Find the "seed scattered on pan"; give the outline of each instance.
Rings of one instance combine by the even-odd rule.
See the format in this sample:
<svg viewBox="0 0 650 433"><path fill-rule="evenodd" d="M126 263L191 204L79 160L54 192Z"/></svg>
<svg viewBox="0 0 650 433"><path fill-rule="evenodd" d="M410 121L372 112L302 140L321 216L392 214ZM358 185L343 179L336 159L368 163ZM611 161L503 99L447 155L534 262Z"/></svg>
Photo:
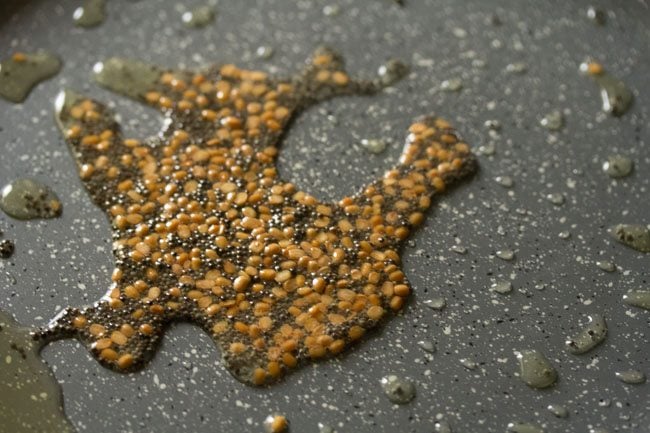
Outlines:
<svg viewBox="0 0 650 433"><path fill-rule="evenodd" d="M102 86L157 107L169 117L168 126L159 138L146 141L123 137L116 119L105 105L67 90L57 100L58 122L78 162L80 175L96 204L107 213L112 224L116 267L112 276L115 285L93 306L81 309L69 308L39 334L46 339L77 337L103 364L121 372L141 368L152 355L169 321L186 320L200 325L221 348L225 366L238 380L257 385L270 383L305 362L335 356L362 339L365 333L402 308L411 290L400 264L398 247L423 220L432 198L475 171L476 162L468 147L445 120L425 117L412 123L399 165L365 187L356 195L328 204L279 179L276 164L280 140L294 115L302 109L338 95L371 95L394 81L381 77L368 81L355 80L345 72L341 58L329 49L318 49L302 73L290 80L273 80L264 72L241 69L233 65L209 68L203 72L168 71L131 60L111 59L95 67L95 77Z"/></svg>
<svg viewBox="0 0 650 433"><path fill-rule="evenodd" d="M5 259L6 259L12 256L13 252L14 252L15 246L13 241L6 239L4 239L0 241L0 258Z"/></svg>
<svg viewBox="0 0 650 433"><path fill-rule="evenodd" d="M389 375L381 379L381 386L389 400L393 403L398 404L404 404L408 403L415 398L416 392L414 383L407 379L399 377L395 375Z"/></svg>
<svg viewBox="0 0 650 433"><path fill-rule="evenodd" d="M18 103L24 101L33 87L39 83L57 74L61 68L61 61L55 56L51 54L43 52L32 54L28 54L19 52L15 52L11 57L0 62L0 97L12 102Z"/></svg>
<svg viewBox="0 0 650 433"><path fill-rule="evenodd" d="M577 335L572 338L566 340L566 346L569 352L576 354L584 354L600 344L605 340L608 330L607 325L603 316L599 314L593 314L588 317L589 322Z"/></svg>
<svg viewBox="0 0 650 433"><path fill-rule="evenodd" d="M0 209L13 218L25 220L41 218L53 218L59 216L62 211L62 205L54 191L46 185L38 181L31 179L18 179L3 187L0 196Z"/></svg>
<svg viewBox="0 0 650 433"><path fill-rule="evenodd" d="M536 424L524 422L510 422L507 426L506 433L544 433L543 428Z"/></svg>
<svg viewBox="0 0 650 433"><path fill-rule="evenodd" d="M568 410L563 406L559 404L550 404L547 406L547 410L552 413L552 414L558 418L566 418L570 415L569 414Z"/></svg>
<svg viewBox="0 0 650 433"><path fill-rule="evenodd" d="M623 301L628 305L649 310L650 310L650 291L646 290L632 290L623 295Z"/></svg>
<svg viewBox="0 0 650 433"><path fill-rule="evenodd" d="M642 252L650 252L650 231L647 226L635 224L619 224L609 228L609 233L617 240L623 244L636 250Z"/></svg>
<svg viewBox="0 0 650 433"><path fill-rule="evenodd" d="M561 231L558 235L559 238L565 240L569 239L571 237L571 233L568 231Z"/></svg>
<svg viewBox="0 0 650 433"><path fill-rule="evenodd" d="M274 415L270 415L265 419L264 424L265 429L269 433L283 433L288 431L289 425L287 420L285 416L276 414Z"/></svg>
<svg viewBox="0 0 650 433"><path fill-rule="evenodd" d="M602 101L602 110L615 116L620 116L626 112L631 106L633 101L633 94L622 81L605 71L601 64L594 62L585 62L580 65L580 71L584 74L591 77L599 87Z"/></svg>
<svg viewBox="0 0 650 433"><path fill-rule="evenodd" d="M604 162L602 167L604 172L611 178L621 178L626 177L630 175L633 169L633 161L628 157L621 155L612 155L608 157L607 161Z"/></svg>
<svg viewBox="0 0 650 433"><path fill-rule="evenodd" d="M550 387L556 382L558 375L556 370L544 355L539 350L523 350L514 352L519 362L520 370L520 379L530 387L540 389Z"/></svg>
<svg viewBox="0 0 650 433"><path fill-rule="evenodd" d="M615 373L616 378L625 383L630 384L642 384L646 382L646 375L642 372L638 370L626 370L624 371L619 371Z"/></svg>
<svg viewBox="0 0 650 433"><path fill-rule="evenodd" d="M183 22L187 27L198 28L204 27L213 22L215 15L215 11L213 7L209 5L200 5L192 9L183 13L181 17Z"/></svg>
<svg viewBox="0 0 650 433"><path fill-rule="evenodd" d="M105 20L105 0L84 0L84 4L73 11L73 18L75 25L87 28L97 26Z"/></svg>

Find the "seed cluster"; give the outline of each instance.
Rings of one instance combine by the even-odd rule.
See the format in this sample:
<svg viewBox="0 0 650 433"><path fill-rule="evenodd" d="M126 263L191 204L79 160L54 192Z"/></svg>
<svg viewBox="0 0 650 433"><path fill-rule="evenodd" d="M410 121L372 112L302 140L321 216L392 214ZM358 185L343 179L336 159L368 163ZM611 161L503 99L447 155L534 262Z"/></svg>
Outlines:
<svg viewBox="0 0 650 433"><path fill-rule="evenodd" d="M142 94L142 99L168 115L168 127L156 143L121 137L119 126L105 105L76 95L64 104L58 117L80 166L80 174L95 202L106 211L112 223L116 263L111 290L93 306L83 309L67 309L39 334L44 338L77 337L86 343L94 355L106 365L123 372L138 368L151 356L168 323L173 320L188 320L201 326L219 344L227 368L241 381L257 385L274 381L303 362L339 354L392 313L401 309L411 290L400 264L399 245L424 218L433 196L475 170L475 159L448 123L438 118L424 118L411 124L400 164L356 194L334 203L323 203L278 177L276 162L281 135L294 115L311 104L338 95L369 94L382 88L382 81L355 81L348 76L338 55L328 49L318 49L301 75L286 81L270 79L264 72L240 69L230 64L201 73L161 71L157 84Z"/></svg>

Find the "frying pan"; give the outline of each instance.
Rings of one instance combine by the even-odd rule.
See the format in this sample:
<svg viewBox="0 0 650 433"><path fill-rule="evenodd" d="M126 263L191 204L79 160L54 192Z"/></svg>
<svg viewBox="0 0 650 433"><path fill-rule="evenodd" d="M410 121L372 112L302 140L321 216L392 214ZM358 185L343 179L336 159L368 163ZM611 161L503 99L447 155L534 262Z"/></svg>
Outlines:
<svg viewBox="0 0 650 433"><path fill-rule="evenodd" d="M351 193L395 163L411 119L431 112L450 120L480 155L480 175L438 201L403 253L405 271L415 290L405 311L344 356L305 367L270 388L252 388L239 383L220 365L218 351L207 336L189 324L176 324L167 333L155 359L141 372L124 375L103 368L74 340L50 343L41 353L62 386L66 413L79 432L228 432L261 431L264 418L273 412L286 415L294 432L317 432L319 422L343 432L432 432L437 418L447 420L455 432L501 432L513 421L535 422L549 432L587 432L600 427L609 431L650 432L650 385L624 385L613 372L633 368L650 373L649 312L626 306L620 300L626 290L648 288L648 256L617 244L605 231L617 222L648 223L649 152L650 12L646 1L547 2L411 0L402 5L391 1L273 1L219 2L215 21L203 30L184 27L180 14L202 2L112 0L106 5L107 20L93 30L74 27L71 17L80 0L21 1L0 1L0 43L2 58L15 51L45 50L58 54L65 64L58 76L37 86L22 105L0 101L1 181L27 175L47 182L63 201L63 216L53 220L18 221L0 215L0 228L17 243L13 258L0 262L0 307L28 326L42 326L63 307L84 305L98 299L109 285L112 263L109 224L82 188L72 158L54 124L52 103L58 91L68 86L102 101L113 101L128 136L144 137L158 132L162 120L156 113L97 87L89 76L94 63L111 56L128 57L171 67L231 62L285 76L298 70L313 48L324 43L342 51L352 74L371 76L388 57L411 63L411 76L375 97L336 99L313 108L296 119L281 148L280 175L320 198L334 200ZM636 102L620 119L601 112L598 87L577 70L586 58L595 58L632 89ZM556 386L542 391L530 389L517 377L516 349L542 350L560 373ZM581 330L591 312L605 315L610 331L605 343L579 357L564 350L565 339ZM417 397L408 405L394 406L381 392L380 378L388 374L411 378L417 385ZM630 156L636 164L632 176L613 181L600 169L603 161L616 152ZM540 118L555 109L564 112L565 127L553 132L540 125ZM359 144L365 138L385 139L389 146L383 154L371 154ZM514 292L503 296L488 290L493 281L511 280ZM606 24L598 25L586 17L590 4L605 11ZM439 312L426 307L424 300L444 296L448 306ZM463 88L452 93L441 89L442 80L460 78ZM557 418L545 408L560 403L570 412L566 419ZM594 264L600 259L615 262L617 271L606 273ZM503 188L494 179L505 174L514 178L513 188ZM274 47L270 60L254 55L258 46ZM496 250L514 249L514 261L497 259ZM436 354L421 351L418 341L435 341ZM566 201L558 207L545 198L552 193L562 193ZM527 69L520 75L506 71L512 63L523 63ZM483 124L490 119L500 121L501 131L491 131ZM323 14L324 6L338 5L339 14ZM474 360L478 366L470 371L459 360ZM449 250L456 244L468 249L465 255Z"/></svg>

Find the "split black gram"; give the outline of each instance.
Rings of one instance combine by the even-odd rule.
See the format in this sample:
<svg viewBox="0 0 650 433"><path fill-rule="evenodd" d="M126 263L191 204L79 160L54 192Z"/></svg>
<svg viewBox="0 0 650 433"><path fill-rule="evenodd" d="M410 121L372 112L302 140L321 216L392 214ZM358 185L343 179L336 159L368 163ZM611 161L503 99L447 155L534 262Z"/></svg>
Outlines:
<svg viewBox="0 0 650 433"><path fill-rule="evenodd" d="M447 121L431 117L419 119L410 126L400 164L358 192L335 203L324 203L279 178L276 162L282 135L296 114L314 104L339 95L370 95L388 84L386 80L358 81L349 77L338 54L321 47L302 73L290 80L274 80L265 73L226 65L202 73L159 71L156 83L139 98L163 111L170 124L156 143L123 137L112 113L102 104L68 92L58 118L80 167L80 174L96 204L106 212L112 223L116 265L112 278L114 283L105 296L90 308L68 308L38 333L43 340L78 337L102 363L121 372L139 368L152 356L168 324L176 319L192 322L203 328L221 348L226 367L241 381L257 385L272 382L303 362L339 354L403 306L411 290L400 264L399 246L423 220L433 197L476 170L476 159Z"/></svg>

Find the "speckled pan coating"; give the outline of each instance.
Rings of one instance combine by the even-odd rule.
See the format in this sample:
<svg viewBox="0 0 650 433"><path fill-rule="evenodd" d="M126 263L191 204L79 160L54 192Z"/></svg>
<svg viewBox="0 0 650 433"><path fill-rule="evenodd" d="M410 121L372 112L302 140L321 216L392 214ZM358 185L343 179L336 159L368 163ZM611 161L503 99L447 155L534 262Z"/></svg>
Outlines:
<svg viewBox="0 0 650 433"><path fill-rule="evenodd" d="M54 123L51 107L59 89L71 87L98 101L114 101L126 136L142 137L160 131L159 114L94 86L88 74L95 62L114 56L137 58L153 64L194 68L214 62L264 70L275 76L290 76L318 45L332 45L344 54L351 76L369 75L388 58L400 58L411 64L411 76L372 98L338 98L303 112L285 139L278 159L279 175L326 202L351 194L395 164L402 149L404 132L418 113L435 113L448 119L479 152L480 175L440 201L402 251L402 265L412 287L412 301L386 326L342 357L303 368L268 389L244 386L216 363L220 355L208 335L187 324L168 329L156 356L145 369L125 376L100 366L82 345L72 340L51 343L42 352L63 387L68 415L80 432L263 431L263 420L271 413L285 414L296 432L317 433L319 421L342 432L400 431L430 433L439 416L457 432L504 432L509 422L542 424L547 432L584 433L590 429L642 433L650 421L647 384L631 386L616 379L614 372L635 369L648 373L648 311L623 304L622 297L629 290L649 289L648 256L620 244L606 232L617 223L647 224L650 157L648 153L650 36L648 8L639 1L558 2L406 0L403 8L391 1L283 2L222 2L214 23L200 30L186 28L174 2L118 0L107 2L107 21L90 31L73 27L72 12L81 2L44 0L24 3L13 19L0 12L0 46L27 52L45 48L66 61L60 74L35 88L22 106L0 102L1 171L8 179L29 175L48 182L64 201L61 219L22 223L0 216L5 238L17 241L15 254L0 269L0 308L13 312L23 325L42 326L64 306L90 304L105 292L113 268L109 222L88 197L69 152ZM633 91L636 102L620 119L601 112L599 88L578 69L588 56L599 62ZM518 367L513 351L529 348L541 350L558 371L559 381L547 391L530 390L516 375ZM603 314L610 329L606 340L587 354L574 356L565 349L565 340L580 332L590 314ZM395 408L382 392L380 379L390 373L415 381L417 396L409 404ZM612 153L630 156L636 167L629 177L613 180L602 172L602 164ZM548 131L539 121L554 109L563 111L565 123L559 131ZM364 139L387 139L387 152L375 156L359 144ZM606 25L597 25L585 15L590 4L606 11ZM512 280L513 291L505 296L489 291L492 282ZM460 77L464 87L458 92L441 92L440 82ZM558 418L545 408L557 403L569 410L568 418ZM275 55L268 60L255 57L260 45L273 46ZM557 207L545 199L548 193L564 193L566 203ZM517 254L511 263L496 258L493 253L509 248ZM428 309L425 299L446 298L444 310ZM507 64L526 62L525 74L506 73ZM618 271L606 274L594 263L611 260ZM437 351L431 355L416 344L435 339ZM513 188L504 188L493 180L498 176L511 176ZM324 16L323 6L339 4L339 15ZM475 360L478 368L468 371L458 360ZM497 119L501 130L490 130L484 123ZM465 255L449 250L454 244L468 249Z"/></svg>

